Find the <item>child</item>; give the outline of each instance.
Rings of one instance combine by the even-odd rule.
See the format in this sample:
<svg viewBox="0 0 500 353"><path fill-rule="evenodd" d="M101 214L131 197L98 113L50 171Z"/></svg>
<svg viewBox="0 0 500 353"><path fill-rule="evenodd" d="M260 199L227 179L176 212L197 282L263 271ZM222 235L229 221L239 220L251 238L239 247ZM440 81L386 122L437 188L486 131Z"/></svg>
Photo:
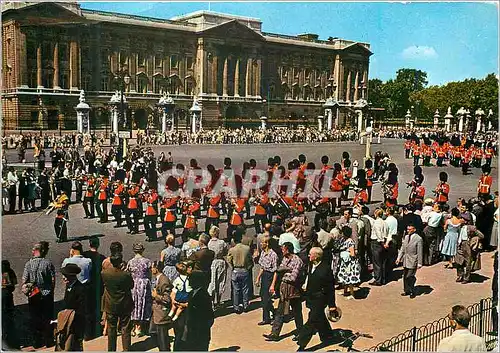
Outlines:
<svg viewBox="0 0 500 353"><path fill-rule="evenodd" d="M188 278L191 274L194 265L190 262L181 262L176 265L176 268L180 276L173 281L173 289L171 294L172 302L172 308L168 316L172 318L173 321L177 320L178 318L187 306L187 304L189 297L189 293L193 290L189 284L189 278Z"/></svg>

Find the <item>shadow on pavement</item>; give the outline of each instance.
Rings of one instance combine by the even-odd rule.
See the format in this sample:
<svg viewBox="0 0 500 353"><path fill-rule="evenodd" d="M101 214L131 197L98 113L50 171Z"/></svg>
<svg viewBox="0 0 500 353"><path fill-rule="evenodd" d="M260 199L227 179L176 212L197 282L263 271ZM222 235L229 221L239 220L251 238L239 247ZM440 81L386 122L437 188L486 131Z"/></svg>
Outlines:
<svg viewBox="0 0 500 353"><path fill-rule="evenodd" d="M365 287L361 287L363 288L360 288L356 291L355 291L354 295L355 299L366 299L368 296L371 289L372 288Z"/></svg>
<svg viewBox="0 0 500 353"><path fill-rule="evenodd" d="M415 295L418 296L430 294L433 290L434 289L430 286L428 285L418 285L416 286L415 287Z"/></svg>
<svg viewBox="0 0 500 353"><path fill-rule="evenodd" d="M98 238L104 237L106 235L102 234L92 234L94 235L89 235L83 236L67 238L69 239L68 240L64 242L82 241L97 237Z"/></svg>
<svg viewBox="0 0 500 353"><path fill-rule="evenodd" d="M211 351L214 352L225 352L223 351L232 352L236 352L242 347L238 346L228 346L230 347L221 348L213 350Z"/></svg>
<svg viewBox="0 0 500 353"><path fill-rule="evenodd" d="M140 351L144 352L152 349L157 347L157 343L156 339L150 336L144 340L137 342L133 343L130 348L131 351L142 352Z"/></svg>
<svg viewBox="0 0 500 353"><path fill-rule="evenodd" d="M476 273L472 273L470 277L470 283L482 283L486 281L491 278Z"/></svg>
<svg viewBox="0 0 500 353"><path fill-rule="evenodd" d="M308 352L322 349L332 345L338 345L338 344L346 342L346 341L349 337L353 335L353 331L351 330L335 329L333 330L332 331L332 337L328 340L306 349L304 351ZM335 350L329 350L328 352L337 351Z"/></svg>
<svg viewBox="0 0 500 353"><path fill-rule="evenodd" d="M215 312L215 318L223 317L231 314L235 314L235 312L231 304L227 303L224 304L226 305ZM249 312L260 308L261 306L260 301L252 301L249 305L246 311L247 312Z"/></svg>

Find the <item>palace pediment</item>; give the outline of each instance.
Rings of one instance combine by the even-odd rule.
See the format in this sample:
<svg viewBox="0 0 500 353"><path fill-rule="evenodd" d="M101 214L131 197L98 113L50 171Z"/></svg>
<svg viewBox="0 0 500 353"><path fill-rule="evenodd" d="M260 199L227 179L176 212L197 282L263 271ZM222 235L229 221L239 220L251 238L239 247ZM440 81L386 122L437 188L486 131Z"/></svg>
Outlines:
<svg viewBox="0 0 500 353"><path fill-rule="evenodd" d="M243 24L238 20L232 20L222 24L214 26L204 30L198 32L199 35L228 39L263 41L264 37L262 35Z"/></svg>
<svg viewBox="0 0 500 353"><path fill-rule="evenodd" d="M358 54L366 56L366 55L371 56L373 53L365 46L361 44L356 42L347 46L342 49L345 52L354 54Z"/></svg>
<svg viewBox="0 0 500 353"><path fill-rule="evenodd" d="M88 21L81 15L81 10L77 4L69 4L50 2L41 2L39 3L30 3L25 6L19 6L10 8L2 12L2 16L4 20L11 18L18 20L23 25L61 25L82 23Z"/></svg>

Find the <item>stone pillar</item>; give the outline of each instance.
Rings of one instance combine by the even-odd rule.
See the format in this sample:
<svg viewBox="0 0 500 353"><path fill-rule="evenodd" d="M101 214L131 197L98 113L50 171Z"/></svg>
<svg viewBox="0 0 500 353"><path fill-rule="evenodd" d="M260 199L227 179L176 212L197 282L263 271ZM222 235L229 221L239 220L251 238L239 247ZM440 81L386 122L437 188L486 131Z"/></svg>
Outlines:
<svg viewBox="0 0 500 353"><path fill-rule="evenodd" d="M338 106L335 108L336 114L334 126L336 128L340 127L339 126L339 114L340 110Z"/></svg>
<svg viewBox="0 0 500 353"><path fill-rule="evenodd" d="M42 75L42 49L41 44L39 41L37 48L37 88L43 88Z"/></svg>
<svg viewBox="0 0 500 353"><path fill-rule="evenodd" d="M251 96L251 75L252 63L252 59L248 57L247 62L246 72L245 89L245 94L247 97Z"/></svg>
<svg viewBox="0 0 500 353"><path fill-rule="evenodd" d="M17 62L20 64L18 70L18 86L24 87L28 87L29 82L28 78L27 57L27 49L26 34L22 32L18 26L17 31L17 38L19 45L19 54Z"/></svg>
<svg viewBox="0 0 500 353"><path fill-rule="evenodd" d="M323 128L323 116L318 116L317 120L318 122L318 131L321 132L322 132Z"/></svg>
<svg viewBox="0 0 500 353"><path fill-rule="evenodd" d="M350 101L351 99L350 90L351 92L351 70L349 69L347 77L346 92L346 101Z"/></svg>
<svg viewBox="0 0 500 353"><path fill-rule="evenodd" d="M207 91L206 87L207 83L205 79L207 68L206 62L207 60L207 54L204 48L203 38L200 38L198 42L198 51L197 55L200 59L199 76L198 82L199 88L199 95L203 95Z"/></svg>
<svg viewBox="0 0 500 353"><path fill-rule="evenodd" d="M238 58L237 57L236 61L234 79L234 95L235 97L239 97L239 80L240 82L239 75L239 67L240 59Z"/></svg>
<svg viewBox="0 0 500 353"><path fill-rule="evenodd" d="M261 95L261 76L262 62L260 58L257 61L256 71L255 80L256 84L255 87L256 91L255 92L255 96L259 97L260 99Z"/></svg>
<svg viewBox="0 0 500 353"><path fill-rule="evenodd" d="M197 117L196 113L192 113L192 119L191 124L192 122L191 131L192 133L196 133L197 121Z"/></svg>
<svg viewBox="0 0 500 353"><path fill-rule="evenodd" d="M335 81L334 83L337 85L335 92L332 93L334 93L334 97L336 101L339 101L339 95L340 81L339 77L340 67L340 55L337 54L335 60L333 75L333 77Z"/></svg>
<svg viewBox="0 0 500 353"><path fill-rule="evenodd" d="M359 70L356 71L355 80L355 86L354 97L354 101L358 101L359 97L359 89L358 91L359 83Z"/></svg>
<svg viewBox="0 0 500 353"><path fill-rule="evenodd" d="M165 134L167 130L167 114L166 109L162 109L162 134Z"/></svg>
<svg viewBox="0 0 500 353"><path fill-rule="evenodd" d="M331 131L332 129L332 120L333 114L331 109L326 109L325 112L327 116L327 127L328 131Z"/></svg>
<svg viewBox="0 0 500 353"><path fill-rule="evenodd" d="M336 78L337 82L335 83L337 84L336 99L338 101L344 101L345 99L344 94L343 96L344 82L344 65L342 61L341 62L339 57L339 62L338 75Z"/></svg>
<svg viewBox="0 0 500 353"><path fill-rule="evenodd" d="M184 56L180 54L178 63L179 67L179 78L181 82L180 93L180 94L184 94L185 92L185 67L186 61Z"/></svg>
<svg viewBox="0 0 500 353"><path fill-rule="evenodd" d="M218 94L218 69L218 57L214 55L212 61L212 75L211 79L212 85L212 92L210 93Z"/></svg>
<svg viewBox="0 0 500 353"><path fill-rule="evenodd" d="M59 55L58 42L55 42L54 46L53 57L54 76L53 77L53 88L56 89L60 89L59 84L59 78L60 74L59 65Z"/></svg>
<svg viewBox="0 0 500 353"><path fill-rule="evenodd" d="M366 67L364 67L363 72L363 80L364 86L362 89L362 98L366 100L368 99L367 95L368 89L368 68Z"/></svg>
<svg viewBox="0 0 500 353"><path fill-rule="evenodd" d="M363 129L363 113L364 112L360 111L358 113L358 125L357 129L358 133L361 133Z"/></svg>
<svg viewBox="0 0 500 353"><path fill-rule="evenodd" d="M228 58L226 57L224 61L223 74L223 96L228 96Z"/></svg>
<svg viewBox="0 0 500 353"><path fill-rule="evenodd" d="M113 109L113 114L112 129L115 136L118 136L119 130L119 109L116 105Z"/></svg>
<svg viewBox="0 0 500 353"><path fill-rule="evenodd" d="M78 59L78 43L75 41L71 41L70 44L70 86L70 90L78 90L78 84L79 86L78 78L79 74Z"/></svg>

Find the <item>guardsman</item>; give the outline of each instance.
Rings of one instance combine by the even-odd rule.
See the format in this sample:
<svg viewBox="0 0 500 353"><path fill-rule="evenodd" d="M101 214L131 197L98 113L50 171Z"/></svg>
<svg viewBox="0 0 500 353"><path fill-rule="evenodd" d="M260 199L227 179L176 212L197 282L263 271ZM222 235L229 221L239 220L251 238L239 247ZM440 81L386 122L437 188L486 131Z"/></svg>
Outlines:
<svg viewBox="0 0 500 353"><path fill-rule="evenodd" d="M95 218L94 194L95 182L95 178L91 175L89 175L85 177L86 187L86 189L84 197L83 205L85 213L85 217L83 218Z"/></svg>
<svg viewBox="0 0 500 353"><path fill-rule="evenodd" d="M460 166L461 152L461 148L458 146L456 146L453 151L453 166L458 167Z"/></svg>
<svg viewBox="0 0 500 353"><path fill-rule="evenodd" d="M139 187L136 183L132 183L129 188L128 193L128 201L126 213L126 219L128 230L127 234L137 234L139 230Z"/></svg>
<svg viewBox="0 0 500 353"><path fill-rule="evenodd" d="M444 145L437 147L437 165L438 167L442 167L443 166L443 162L446 156L446 149Z"/></svg>
<svg viewBox="0 0 500 353"><path fill-rule="evenodd" d="M474 163L473 163L475 168L481 168L482 160L483 156L483 152L480 147L476 147L474 150Z"/></svg>
<svg viewBox="0 0 500 353"><path fill-rule="evenodd" d="M245 200L239 197L231 198L231 213L227 230L227 234L226 241L230 243L233 238L233 235L237 227L243 224L243 214L245 206Z"/></svg>
<svg viewBox="0 0 500 353"><path fill-rule="evenodd" d="M220 214L221 194L217 192L217 194L209 196L207 210L207 214L205 224L205 233L208 234L212 225L219 227ZM211 189L207 189L207 193L210 194Z"/></svg>
<svg viewBox="0 0 500 353"><path fill-rule="evenodd" d="M108 191L108 186L109 181L107 177L101 174L101 181L98 188L97 193L97 213L99 217L99 223L108 223L108 211L107 207Z"/></svg>
<svg viewBox="0 0 500 353"><path fill-rule="evenodd" d="M484 154L485 162L486 165L490 167L491 167L491 162L494 152L494 151L492 147L487 147Z"/></svg>
<svg viewBox="0 0 500 353"><path fill-rule="evenodd" d="M175 237L175 228L177 220L177 205L179 198L178 196L173 196L171 197L164 197L161 202L162 214L162 236L165 240L169 233Z"/></svg>
<svg viewBox="0 0 500 353"><path fill-rule="evenodd" d="M336 207L341 208L342 204L342 192L344 185L344 176L342 172L342 168L339 163L335 163L333 167L334 171L333 172L332 180L330 185L330 189L333 194L329 202L330 204L329 211L334 215L336 211Z"/></svg>
<svg viewBox="0 0 500 353"><path fill-rule="evenodd" d="M424 152L424 166L430 167L431 166L432 150L430 146L424 145L425 147L423 154Z"/></svg>
<svg viewBox="0 0 500 353"><path fill-rule="evenodd" d="M145 200L147 204L146 209L144 220L144 224L146 236L146 241L151 241L156 240L157 229L156 229L158 214L158 202L159 196L155 189L151 187L149 193L145 194Z"/></svg>
<svg viewBox="0 0 500 353"><path fill-rule="evenodd" d="M197 220L196 215L200 209L201 205L197 198L191 198L188 203L187 212L184 225L184 230L182 236L183 242L187 241L188 235L193 232L197 232Z"/></svg>
<svg viewBox="0 0 500 353"><path fill-rule="evenodd" d="M480 178L478 185L477 192L478 190L478 197L484 200L489 199L491 190L492 182L492 176L490 175L491 169L491 167L485 164L482 168L483 173Z"/></svg>
<svg viewBox="0 0 500 353"><path fill-rule="evenodd" d="M357 185L355 188L356 193L355 194L353 201L353 206L362 205L366 205L368 202L367 182L366 175L366 171L362 169L360 169L359 171L358 169L357 180Z"/></svg>
<svg viewBox="0 0 500 353"><path fill-rule="evenodd" d="M373 165L373 160L369 159L365 161L365 167L367 184L368 202L368 204L371 203L372 191L374 174Z"/></svg>
<svg viewBox="0 0 500 353"><path fill-rule="evenodd" d="M75 180L76 194L76 202L78 203L82 202L83 186L83 177L84 177L82 168L81 164L78 164L77 168L75 169L74 174L73 176Z"/></svg>
<svg viewBox="0 0 500 353"><path fill-rule="evenodd" d="M437 186L435 190L436 199L435 201L440 204L446 204L448 201L449 197L450 187L448 183L447 184L448 178L448 174L445 172L440 172L439 177L440 181Z"/></svg>
<svg viewBox="0 0 500 353"><path fill-rule="evenodd" d="M116 222L115 228L121 227L122 221L122 213L124 210L124 197L125 188L123 182L119 180L119 181L115 182L113 186L113 197L112 201L111 212Z"/></svg>
<svg viewBox="0 0 500 353"><path fill-rule="evenodd" d="M463 175L467 175L471 158L471 154L470 154L469 150L464 148L462 151L461 155L462 159L462 173Z"/></svg>
<svg viewBox="0 0 500 353"><path fill-rule="evenodd" d="M410 159L411 145L411 141L407 139L404 144L405 154L405 159Z"/></svg>
<svg viewBox="0 0 500 353"><path fill-rule="evenodd" d="M413 148L413 158L414 160L413 165L415 166L419 165L419 161L421 152L421 149L419 145L417 144L415 144Z"/></svg>
<svg viewBox="0 0 500 353"><path fill-rule="evenodd" d="M329 199L326 197L325 197L317 199L314 204L315 206L315 210L314 223L315 231L318 232L324 224L326 224L330 206L329 203Z"/></svg>
<svg viewBox="0 0 500 353"><path fill-rule="evenodd" d="M64 191L59 195L53 203L53 204L57 211L54 222L54 229L56 237L56 241L58 243L67 241L67 224L69 217L68 213L69 203L69 199Z"/></svg>
<svg viewBox="0 0 500 353"><path fill-rule="evenodd" d="M399 188L398 182L397 173L395 170L391 170L389 173L387 180L385 183L386 184L385 188L386 188L384 193L385 201L385 206L388 207L393 207L397 205L398 192L399 192L398 188Z"/></svg>

